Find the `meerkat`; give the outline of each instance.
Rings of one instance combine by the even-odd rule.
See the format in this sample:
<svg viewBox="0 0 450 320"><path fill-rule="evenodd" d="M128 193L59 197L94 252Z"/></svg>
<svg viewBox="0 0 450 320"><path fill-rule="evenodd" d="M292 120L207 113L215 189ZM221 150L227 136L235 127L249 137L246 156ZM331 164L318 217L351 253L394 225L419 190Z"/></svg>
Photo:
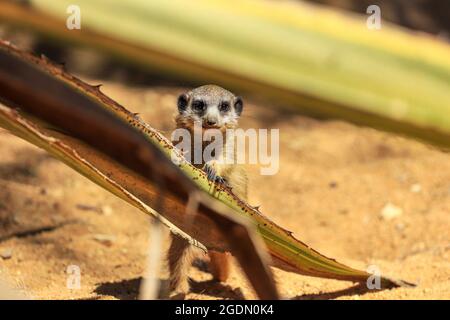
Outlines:
<svg viewBox="0 0 450 320"><path fill-rule="evenodd" d="M227 185L231 188L232 192L243 199L247 199L247 174L241 165L237 165L235 161L222 161L229 155L225 152L236 145L227 142L227 129L233 129L237 127L239 118L243 110L243 100L229 91L215 85L203 85L179 96L178 101L178 113L175 120L177 128L187 129L193 137L194 133L194 126L200 127L204 132L208 129L219 129L223 138L223 147L210 159L201 159L201 163L191 163L196 167L204 170L209 180ZM194 258L194 248L184 239L173 234L168 254L168 262L170 274L170 290L172 294L186 294L189 290L189 284L188 271ZM210 260L209 269L216 281L225 282L229 275L229 252L208 251ZM202 152L210 142L206 141L201 144ZM236 160L236 152L232 152L233 160ZM191 149L195 148L193 143Z"/></svg>

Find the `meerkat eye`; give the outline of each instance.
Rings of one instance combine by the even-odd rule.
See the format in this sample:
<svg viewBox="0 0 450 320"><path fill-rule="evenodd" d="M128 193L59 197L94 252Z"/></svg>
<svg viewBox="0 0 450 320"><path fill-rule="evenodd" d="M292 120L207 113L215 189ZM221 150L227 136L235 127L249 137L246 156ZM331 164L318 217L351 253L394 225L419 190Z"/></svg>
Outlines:
<svg viewBox="0 0 450 320"><path fill-rule="evenodd" d="M192 103L192 109L195 111L204 111L206 108L206 103L205 105L204 101L200 100L194 100Z"/></svg>
<svg viewBox="0 0 450 320"><path fill-rule="evenodd" d="M229 102L225 101L222 101L219 106L219 110L222 112L226 112L229 111L230 107L230 106Z"/></svg>
<svg viewBox="0 0 450 320"><path fill-rule="evenodd" d="M181 94L178 99L177 103L179 112L181 113L181 112L185 111L188 103L188 98L187 94Z"/></svg>
<svg viewBox="0 0 450 320"><path fill-rule="evenodd" d="M243 108L243 103L242 98L238 97L236 97L234 104L234 106L235 110L238 115L241 115Z"/></svg>

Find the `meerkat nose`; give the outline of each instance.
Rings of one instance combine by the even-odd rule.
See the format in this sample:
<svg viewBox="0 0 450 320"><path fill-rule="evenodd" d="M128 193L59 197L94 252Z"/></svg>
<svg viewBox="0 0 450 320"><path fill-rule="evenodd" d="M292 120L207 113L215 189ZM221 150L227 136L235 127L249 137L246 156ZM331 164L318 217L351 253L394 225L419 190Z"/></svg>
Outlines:
<svg viewBox="0 0 450 320"><path fill-rule="evenodd" d="M208 119L207 122L208 125L212 126L217 124L217 121L216 120Z"/></svg>

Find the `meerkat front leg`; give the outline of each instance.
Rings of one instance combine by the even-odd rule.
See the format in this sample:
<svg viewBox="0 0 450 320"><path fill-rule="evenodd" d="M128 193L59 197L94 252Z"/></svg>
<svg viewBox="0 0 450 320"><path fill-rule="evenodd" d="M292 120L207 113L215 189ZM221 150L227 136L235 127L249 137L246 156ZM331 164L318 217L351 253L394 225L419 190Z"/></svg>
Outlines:
<svg viewBox="0 0 450 320"><path fill-rule="evenodd" d="M228 278L230 271L229 253L225 252L214 251L210 250L208 253L210 260L209 268L214 280L221 282L225 282ZM221 176L224 166L220 164L217 160L211 160L206 163L203 169L207 175L208 180L218 183L226 185L230 187L226 178Z"/></svg>
<svg viewBox="0 0 450 320"><path fill-rule="evenodd" d="M170 291L173 295L180 294L186 295L189 291L189 280L188 273L191 265L194 258L194 249L187 240L177 235L171 234L172 241L169 249L168 256L168 260L170 275Z"/></svg>

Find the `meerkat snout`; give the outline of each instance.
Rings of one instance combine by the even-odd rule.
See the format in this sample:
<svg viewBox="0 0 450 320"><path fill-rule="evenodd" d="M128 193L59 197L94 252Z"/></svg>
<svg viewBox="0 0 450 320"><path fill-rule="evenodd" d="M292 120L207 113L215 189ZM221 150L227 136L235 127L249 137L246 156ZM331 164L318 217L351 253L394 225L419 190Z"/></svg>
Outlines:
<svg viewBox="0 0 450 320"><path fill-rule="evenodd" d="M208 119L206 122L207 125L210 126L215 126L217 123L216 119Z"/></svg>

